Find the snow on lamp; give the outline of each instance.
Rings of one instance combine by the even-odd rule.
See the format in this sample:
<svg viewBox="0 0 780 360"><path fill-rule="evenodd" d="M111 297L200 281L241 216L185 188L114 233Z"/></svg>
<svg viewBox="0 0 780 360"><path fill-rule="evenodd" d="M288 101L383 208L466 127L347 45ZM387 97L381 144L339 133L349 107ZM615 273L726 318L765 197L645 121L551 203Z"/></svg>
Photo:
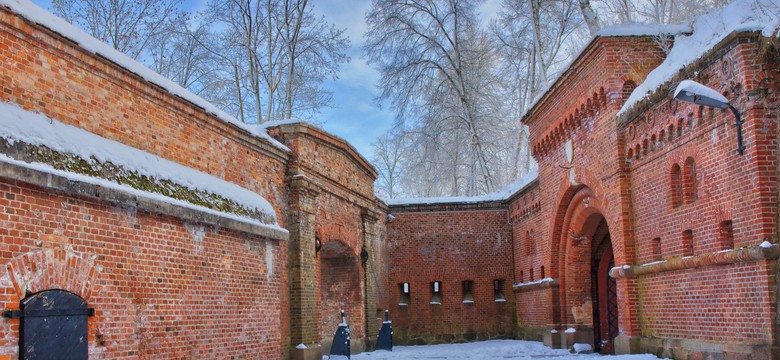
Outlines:
<svg viewBox="0 0 780 360"><path fill-rule="evenodd" d="M704 106L722 109L730 109L736 117L736 124L738 147L737 149L740 155L743 155L745 147L743 144L742 133L742 121L738 110L733 106L729 102L726 98L715 90L692 80L683 80L677 87L673 97L677 100L692 103Z"/></svg>

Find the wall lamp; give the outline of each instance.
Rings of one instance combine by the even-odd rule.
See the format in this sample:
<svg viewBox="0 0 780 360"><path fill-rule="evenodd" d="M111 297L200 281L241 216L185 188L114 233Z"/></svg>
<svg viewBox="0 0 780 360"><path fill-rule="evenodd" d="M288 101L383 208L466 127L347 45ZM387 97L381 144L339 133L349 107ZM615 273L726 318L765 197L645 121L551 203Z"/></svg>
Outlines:
<svg viewBox="0 0 780 360"><path fill-rule="evenodd" d="M736 123L738 147L737 149L740 155L743 155L745 147L743 144L742 133L742 120L738 110L733 106L729 102L726 98L715 90L692 80L684 80L678 85L674 94L674 99L681 101L692 103L704 106L722 109L730 109L733 113L736 119Z"/></svg>

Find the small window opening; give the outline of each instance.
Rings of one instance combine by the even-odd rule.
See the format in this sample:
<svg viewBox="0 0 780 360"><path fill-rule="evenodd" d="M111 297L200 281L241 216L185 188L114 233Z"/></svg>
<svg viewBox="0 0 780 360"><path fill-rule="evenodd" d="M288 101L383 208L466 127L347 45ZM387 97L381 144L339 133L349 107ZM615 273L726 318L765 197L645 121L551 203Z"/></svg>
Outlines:
<svg viewBox="0 0 780 360"><path fill-rule="evenodd" d="M694 255L693 246L693 231L691 229L683 231L682 236L682 244L683 256L692 256Z"/></svg>
<svg viewBox="0 0 780 360"><path fill-rule="evenodd" d="M504 280L502 279L496 279L493 281L494 295L494 301L497 302L506 302L506 298L505 298L503 289L504 287Z"/></svg>
<svg viewBox="0 0 780 360"><path fill-rule="evenodd" d="M722 250L734 249L734 242L733 225L732 220L726 220L728 221L723 221L719 223L719 240Z"/></svg>
<svg viewBox="0 0 780 360"><path fill-rule="evenodd" d="M671 177L670 181L671 189L671 201L673 207L677 207L681 206L683 201L682 192L682 180L681 169L678 164L673 164L671 171Z"/></svg>
<svg viewBox="0 0 780 360"><path fill-rule="evenodd" d="M653 261L658 261L662 259L661 245L661 241L660 237L657 237L653 239L651 244L652 248Z"/></svg>
<svg viewBox="0 0 780 360"><path fill-rule="evenodd" d="M406 283L402 283L398 284L399 286L399 294L400 292L399 301L399 306L408 306L410 303L410 284L405 282Z"/></svg>
<svg viewBox="0 0 780 360"><path fill-rule="evenodd" d="M541 266L540 271L540 278L543 279L545 278L545 267L543 266Z"/></svg>
<svg viewBox="0 0 780 360"><path fill-rule="evenodd" d="M622 92L622 99L623 103L625 103L637 86L635 82L631 80L627 80L623 85Z"/></svg>
<svg viewBox="0 0 780 360"><path fill-rule="evenodd" d="M473 281L471 280L466 280L462 282L463 298L462 302L466 304L469 304L474 303L474 299L472 290L473 286Z"/></svg>
<svg viewBox="0 0 780 360"><path fill-rule="evenodd" d="M435 305L441 305L442 303L442 295L441 282L439 281L435 281L431 283L431 292L432 290L430 304Z"/></svg>
<svg viewBox="0 0 780 360"><path fill-rule="evenodd" d="M531 282L535 281L534 276L534 272L533 268L530 268L529 271L530 280Z"/></svg>
<svg viewBox="0 0 780 360"><path fill-rule="evenodd" d="M524 272L522 271L520 271L520 281L521 283L524 282L525 278L524 280Z"/></svg>
<svg viewBox="0 0 780 360"><path fill-rule="evenodd" d="M688 157L684 163L683 176L683 192L686 205L692 203L697 200L696 168L696 163L692 157Z"/></svg>
<svg viewBox="0 0 780 360"><path fill-rule="evenodd" d="M683 134L684 120L685 119L681 118L679 120L678 118L677 129L677 136L682 138Z"/></svg>

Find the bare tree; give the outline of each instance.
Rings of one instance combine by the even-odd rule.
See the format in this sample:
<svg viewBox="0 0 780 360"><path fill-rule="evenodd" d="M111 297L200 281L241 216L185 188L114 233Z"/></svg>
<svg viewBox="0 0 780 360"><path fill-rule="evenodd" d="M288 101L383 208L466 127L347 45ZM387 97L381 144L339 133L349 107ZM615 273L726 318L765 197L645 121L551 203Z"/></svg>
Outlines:
<svg viewBox="0 0 780 360"><path fill-rule="evenodd" d="M413 126L415 132L429 137L436 136L433 141L429 140L425 145L442 144L438 140L446 136L457 142L435 151L453 154L452 149L469 149L465 153L465 185L461 183L463 170L457 161L444 162L448 172L453 174L454 183L448 195L488 193L494 189L494 181L485 136L494 129L492 125L500 114L492 108L498 101L490 98L497 94L493 89L496 85L493 72L495 56L475 17L475 11L479 1L451 0L374 0L367 16L368 29L364 51L370 63L378 68L381 74L380 86L382 98L389 99L396 111L398 122L417 121ZM444 170L433 166L440 156L430 159L429 174L440 173ZM442 129L440 134L430 133L431 128Z"/></svg>
<svg viewBox="0 0 780 360"><path fill-rule="evenodd" d="M377 138L374 144L374 155L373 162L376 167L379 174L379 180L377 184L377 192L382 196L391 199L397 197L400 191L400 178L403 174L404 168L403 164L404 160L405 136L395 128L393 128Z"/></svg>
<svg viewBox="0 0 780 360"><path fill-rule="evenodd" d="M600 29L598 17L591 5L589 0L579 0L579 3L583 18L588 28L589 32L591 36L595 36Z"/></svg>
<svg viewBox="0 0 780 360"><path fill-rule="evenodd" d="M259 123L272 119L282 119L294 116L309 117L317 113L321 107L329 105L331 99L330 93L320 85L327 78L335 78L340 64L349 60L344 53L349 44L342 31L337 29L321 18L316 18L311 11L308 0L236 0L220 1L214 0L209 2L206 12L208 20L220 34L218 44L204 44L213 54L220 55L229 50L229 55L240 62L242 68L234 68L229 80L234 83L235 93L242 93L239 117L248 122ZM232 62L231 58L224 61Z"/></svg>
<svg viewBox="0 0 780 360"><path fill-rule="evenodd" d="M177 13L180 0L136 0L132 1L122 0L52 0L52 6L55 13L66 20L80 27L98 39L105 42L121 52L135 59L139 59L144 51L152 41L166 31L171 20Z"/></svg>
<svg viewBox="0 0 780 360"><path fill-rule="evenodd" d="M208 28L202 23L193 22L190 18L190 14L181 14L172 20L170 26L156 38L152 39L148 48L150 67L160 74L197 94L201 93L208 88L211 81L211 75L219 68L215 65L219 60L202 45L209 38Z"/></svg>

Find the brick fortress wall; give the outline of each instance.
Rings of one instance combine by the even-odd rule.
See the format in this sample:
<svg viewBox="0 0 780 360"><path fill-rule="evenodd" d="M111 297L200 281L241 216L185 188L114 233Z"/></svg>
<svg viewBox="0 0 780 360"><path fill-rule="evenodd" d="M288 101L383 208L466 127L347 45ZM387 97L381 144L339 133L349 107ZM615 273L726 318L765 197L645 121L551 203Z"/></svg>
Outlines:
<svg viewBox="0 0 780 360"><path fill-rule="evenodd" d="M8 271L0 279L3 290L0 305L7 309L18 308L22 297L45 289L66 289L86 299L97 315L89 320L89 346L91 358L231 358L251 354L260 358L285 358L288 346L287 243L250 232L240 231L137 208L132 203L98 199L66 190L67 182L59 189L53 189L44 181L33 184L4 177L0 181L0 261ZM286 222L285 164L289 155L234 125L228 124L99 56L90 53L46 29L0 7L0 100L50 117L224 179L263 195L272 203L282 227ZM0 324L0 357L16 357L19 320L3 320ZM22 173L21 179L33 179L31 173Z"/></svg>
<svg viewBox="0 0 780 360"><path fill-rule="evenodd" d="M746 149L744 155L737 153L737 137L732 112L679 102L670 102L670 96L653 96L636 111L620 119L626 145L621 158L631 170L632 206L635 210L637 264L651 264L632 276L637 279L640 298L642 332L641 350L668 356L681 357L723 352L726 356L772 356L771 344L775 341L776 287L776 260L767 260L765 256L745 256L763 241L777 242L778 166L778 99L775 86L780 78L777 57L766 51L766 44L753 33L730 36L672 82L688 78L702 83L724 95L741 112Z"/></svg>
<svg viewBox="0 0 780 360"><path fill-rule="evenodd" d="M389 206L390 219L387 224L388 237L387 246L390 271L387 289L394 329L394 340L401 344L442 343L512 337L515 302L511 295L512 275L512 239L505 205L500 203L477 204ZM434 297L433 282L440 282L440 296ZM404 294L404 282L408 284L410 293ZM467 280L471 285L464 285Z"/></svg>

